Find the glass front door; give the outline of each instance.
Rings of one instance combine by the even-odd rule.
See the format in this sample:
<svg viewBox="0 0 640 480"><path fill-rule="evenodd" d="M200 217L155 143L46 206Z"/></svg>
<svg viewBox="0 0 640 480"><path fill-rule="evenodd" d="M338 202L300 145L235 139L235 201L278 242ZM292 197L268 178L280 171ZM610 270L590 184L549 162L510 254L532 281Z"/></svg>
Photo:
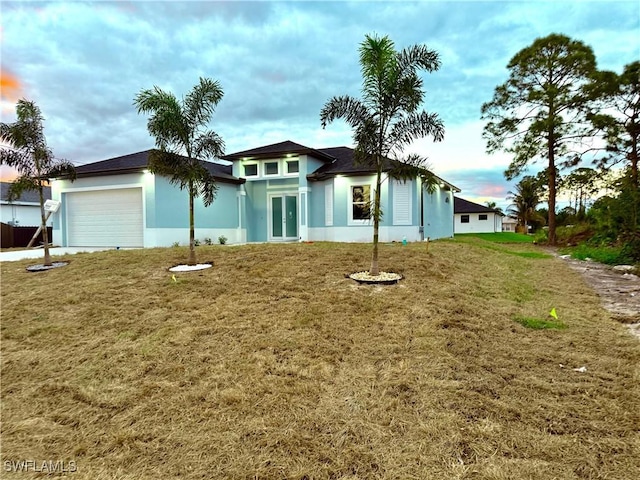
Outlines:
<svg viewBox="0 0 640 480"><path fill-rule="evenodd" d="M298 238L297 211L297 196L293 195L275 195L271 197L271 238L274 240L293 240Z"/></svg>

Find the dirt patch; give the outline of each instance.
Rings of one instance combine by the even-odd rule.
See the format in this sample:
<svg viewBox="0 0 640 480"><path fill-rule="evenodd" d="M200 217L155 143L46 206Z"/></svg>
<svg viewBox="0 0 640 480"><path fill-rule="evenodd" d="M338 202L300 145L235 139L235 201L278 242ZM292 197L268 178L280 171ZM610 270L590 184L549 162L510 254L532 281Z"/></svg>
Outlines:
<svg viewBox="0 0 640 480"><path fill-rule="evenodd" d="M601 299L603 306L613 314L615 319L628 325L632 334L640 338L640 276L615 270L610 266L591 261L578 260L564 256L560 256L564 261L568 263L571 268L581 273L587 284L597 292Z"/></svg>

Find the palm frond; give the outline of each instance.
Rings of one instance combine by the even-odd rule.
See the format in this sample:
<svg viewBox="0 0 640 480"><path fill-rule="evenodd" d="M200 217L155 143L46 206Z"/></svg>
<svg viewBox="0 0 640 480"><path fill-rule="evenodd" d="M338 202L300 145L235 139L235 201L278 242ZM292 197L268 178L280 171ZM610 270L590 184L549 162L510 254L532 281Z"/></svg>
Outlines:
<svg viewBox="0 0 640 480"><path fill-rule="evenodd" d="M224 155L225 144L223 140L216 132L210 130L203 133L196 138L193 143L193 149L192 154L197 158L204 160L214 158L218 158Z"/></svg>
<svg viewBox="0 0 640 480"><path fill-rule="evenodd" d="M188 121L192 129L206 124L210 121L215 108L222 98L224 93L219 82L208 78L200 78L199 83L188 93L184 99L184 115Z"/></svg>
<svg viewBox="0 0 640 480"><path fill-rule="evenodd" d="M332 97L323 107L320 114L321 125L324 129L327 124L337 119L343 119L351 128L356 128L361 124L370 118L369 112L359 99L348 96Z"/></svg>
<svg viewBox="0 0 640 480"><path fill-rule="evenodd" d="M401 151L406 147L410 146L415 140L427 137L432 137L435 142L441 142L444 138L444 125L438 114L421 111L422 112L409 114L394 124L389 135L389 145L391 150Z"/></svg>

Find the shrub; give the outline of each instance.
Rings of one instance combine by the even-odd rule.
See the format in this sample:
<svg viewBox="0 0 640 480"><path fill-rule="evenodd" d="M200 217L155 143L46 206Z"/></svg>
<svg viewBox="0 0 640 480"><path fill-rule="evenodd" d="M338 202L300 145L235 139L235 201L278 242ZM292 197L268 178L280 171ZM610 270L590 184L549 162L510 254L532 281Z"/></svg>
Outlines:
<svg viewBox="0 0 640 480"><path fill-rule="evenodd" d="M222 235L218 237L219 244L220 243L222 245L226 244L228 238L223 235Z"/></svg>
<svg viewBox="0 0 640 480"><path fill-rule="evenodd" d="M201 244L200 240L198 239L194 239L194 246L200 246Z"/></svg>
<svg viewBox="0 0 640 480"><path fill-rule="evenodd" d="M205 237L204 239L204 243L207 245L212 245L212 239L209 237Z"/></svg>

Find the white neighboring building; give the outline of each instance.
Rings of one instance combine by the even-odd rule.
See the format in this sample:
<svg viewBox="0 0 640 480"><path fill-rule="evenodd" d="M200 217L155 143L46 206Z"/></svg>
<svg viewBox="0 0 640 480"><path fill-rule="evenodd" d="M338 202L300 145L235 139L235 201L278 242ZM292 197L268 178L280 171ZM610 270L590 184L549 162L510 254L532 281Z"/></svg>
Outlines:
<svg viewBox="0 0 640 480"><path fill-rule="evenodd" d="M454 233L458 234L469 233L489 233L502 232L502 221L504 214L491 208L462 199L458 197L454 197Z"/></svg>
<svg viewBox="0 0 640 480"><path fill-rule="evenodd" d="M16 226L41 226L41 215L38 191L24 191L20 198L14 201L10 202L6 200L8 191L11 182L0 182L0 222ZM45 200L51 199L51 187L44 187L44 194ZM50 218L47 223L50 227L52 221Z"/></svg>
<svg viewBox="0 0 640 480"><path fill-rule="evenodd" d="M515 217L505 216L502 220L502 231L505 232L516 232L516 226L517 228L518 221Z"/></svg>

